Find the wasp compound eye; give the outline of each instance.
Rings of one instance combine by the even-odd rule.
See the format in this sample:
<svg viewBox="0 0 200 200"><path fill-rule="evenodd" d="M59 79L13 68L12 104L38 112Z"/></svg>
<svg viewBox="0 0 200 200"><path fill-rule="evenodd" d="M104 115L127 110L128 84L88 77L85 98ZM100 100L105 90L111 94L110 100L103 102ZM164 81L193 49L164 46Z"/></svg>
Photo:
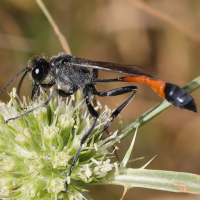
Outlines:
<svg viewBox="0 0 200 200"><path fill-rule="evenodd" d="M37 58L33 60L32 78L36 81L38 82L42 82L46 77L48 73L49 67L48 62L43 58Z"/></svg>

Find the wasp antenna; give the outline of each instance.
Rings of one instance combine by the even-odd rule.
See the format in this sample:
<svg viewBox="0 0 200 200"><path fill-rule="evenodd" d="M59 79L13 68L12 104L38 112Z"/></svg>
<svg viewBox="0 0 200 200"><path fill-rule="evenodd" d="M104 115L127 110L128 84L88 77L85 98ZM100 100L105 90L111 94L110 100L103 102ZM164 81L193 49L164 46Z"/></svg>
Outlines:
<svg viewBox="0 0 200 200"><path fill-rule="evenodd" d="M26 75L28 71L32 70L31 69L27 67L28 68L26 68L21 71L8 83L3 89L0 93L0 96L2 94L13 81L25 71L26 73L25 73ZM25 76L23 76L20 82L22 82L22 81L24 77Z"/></svg>
<svg viewBox="0 0 200 200"><path fill-rule="evenodd" d="M21 85L26 75L27 75L28 71L29 71L31 70L26 70L26 72L25 72L20 80L20 81L17 88L17 94L19 97ZM29 67L28 69L30 69Z"/></svg>

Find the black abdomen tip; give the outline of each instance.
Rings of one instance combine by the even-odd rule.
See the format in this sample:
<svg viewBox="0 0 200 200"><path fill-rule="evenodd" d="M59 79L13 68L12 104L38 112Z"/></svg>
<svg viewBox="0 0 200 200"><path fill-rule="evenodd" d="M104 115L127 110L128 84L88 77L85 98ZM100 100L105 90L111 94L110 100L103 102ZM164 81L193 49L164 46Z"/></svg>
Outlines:
<svg viewBox="0 0 200 200"><path fill-rule="evenodd" d="M191 101L187 103L187 104L182 107L185 109L187 109L194 112L197 112L197 109L196 104L194 100L191 100Z"/></svg>
<svg viewBox="0 0 200 200"><path fill-rule="evenodd" d="M197 112L196 104L192 96L189 94L183 89L176 85L170 83L166 83L165 90L164 88L165 96L166 100L168 101L175 106L195 112Z"/></svg>

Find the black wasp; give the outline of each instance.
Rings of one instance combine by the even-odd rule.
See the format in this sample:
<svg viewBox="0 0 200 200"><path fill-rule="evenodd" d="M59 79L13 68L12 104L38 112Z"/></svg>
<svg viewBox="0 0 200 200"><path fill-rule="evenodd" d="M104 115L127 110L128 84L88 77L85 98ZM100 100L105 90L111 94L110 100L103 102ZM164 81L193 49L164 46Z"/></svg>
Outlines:
<svg viewBox="0 0 200 200"><path fill-rule="evenodd" d="M60 54L57 56L53 56L49 62L47 61L45 57L38 57L34 58L29 62L29 66L17 74L0 93L1 94L19 75L24 74L20 82L19 87L28 72L33 80L33 88L31 96L31 99L39 97L41 87L47 89L51 88L52 86L57 85L58 87L41 105L28 111L23 114L16 117L6 120L6 123L11 120L15 120L39 108L47 105L53 97L57 94L64 97L67 97L75 93L78 89L82 90L83 96L89 111L93 118L93 122L81 140L80 145L74 157L68 176L70 177L82 146L90 135L95 126L98 118L98 114L95 110L90 101L90 95L96 95L101 97L108 96L115 96L127 93L132 92L131 96L111 114L111 120L104 129L105 131L114 119L134 97L137 91L137 86L129 86L117 88L109 91L97 91L95 84L97 83L122 82L139 82L146 83L162 97L175 106L197 112L196 105L192 97L183 89L176 85L159 80L152 77L152 70L148 68L131 65L127 65L115 63L98 61L94 61L82 58L79 58L72 55L64 54ZM112 79L98 79L98 70L104 70L128 75L129 76ZM68 184L66 180L66 185L65 194L68 190ZM92 71L88 69L86 68L92 68Z"/></svg>

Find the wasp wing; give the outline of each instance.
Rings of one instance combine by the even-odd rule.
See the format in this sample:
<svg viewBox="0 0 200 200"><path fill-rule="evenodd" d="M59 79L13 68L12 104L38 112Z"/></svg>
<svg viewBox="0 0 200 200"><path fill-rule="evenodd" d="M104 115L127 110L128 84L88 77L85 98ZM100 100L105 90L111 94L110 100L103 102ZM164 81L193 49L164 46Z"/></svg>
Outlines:
<svg viewBox="0 0 200 200"><path fill-rule="evenodd" d="M153 74L156 72L152 69L147 67L141 66L131 65L115 63L110 62L98 61L94 61L82 58L75 57L70 63L72 65L76 67L91 68L93 68L106 71L114 72L128 75L135 76L147 76L152 77L152 73Z"/></svg>

